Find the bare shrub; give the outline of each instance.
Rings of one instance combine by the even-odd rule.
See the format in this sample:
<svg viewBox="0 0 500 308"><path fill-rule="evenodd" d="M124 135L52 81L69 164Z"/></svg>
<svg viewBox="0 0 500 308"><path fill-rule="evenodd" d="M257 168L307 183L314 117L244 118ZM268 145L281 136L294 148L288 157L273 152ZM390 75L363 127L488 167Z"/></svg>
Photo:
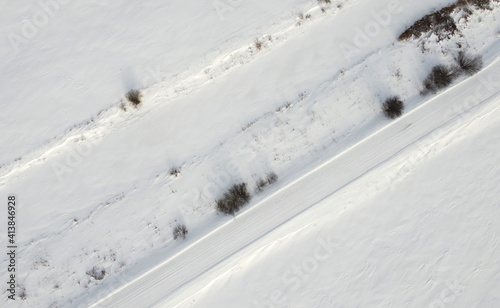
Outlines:
<svg viewBox="0 0 500 308"><path fill-rule="evenodd" d="M141 102L142 100L142 95L140 91L135 89L133 89L128 92L127 91L126 97L131 103L132 105L137 107Z"/></svg>
<svg viewBox="0 0 500 308"><path fill-rule="evenodd" d="M278 180L278 177L276 173L275 172L271 172L267 174L266 179L268 185L270 185L274 183Z"/></svg>
<svg viewBox="0 0 500 308"><path fill-rule="evenodd" d="M257 181L256 186L256 187L259 192L263 191L264 188L268 185L267 181L261 178Z"/></svg>
<svg viewBox="0 0 500 308"><path fill-rule="evenodd" d="M258 192L262 192L265 187L274 183L278 180L278 177L276 173L274 172L270 172L266 175L265 179L261 178L257 181L256 186Z"/></svg>
<svg viewBox="0 0 500 308"><path fill-rule="evenodd" d="M173 230L173 237L175 241L178 237L179 238L185 239L187 234L188 234L188 231L185 225L183 224L179 224L181 225L177 225Z"/></svg>
<svg viewBox="0 0 500 308"><path fill-rule="evenodd" d="M437 65L432 68L432 70L426 78L423 83L424 89L422 92L423 95L430 93L434 93L441 89L445 88L451 84L457 75L456 70L452 68L445 65Z"/></svg>
<svg viewBox="0 0 500 308"><path fill-rule="evenodd" d="M236 184L231 187L226 193L224 193L223 197L216 201L216 209L220 212L225 214L232 215L237 211L250 200L251 197L248 191L246 183L239 183L241 184Z"/></svg>
<svg viewBox="0 0 500 308"><path fill-rule="evenodd" d="M28 296L27 295L26 290L24 286L20 287L18 295L19 299L23 301L27 299Z"/></svg>
<svg viewBox="0 0 500 308"><path fill-rule="evenodd" d="M179 177L181 173L179 168L175 167L172 167L169 172L170 175L174 177Z"/></svg>
<svg viewBox="0 0 500 308"><path fill-rule="evenodd" d="M257 50L261 50L263 48L263 44L260 40L256 39L254 43L255 46Z"/></svg>
<svg viewBox="0 0 500 308"><path fill-rule="evenodd" d="M382 108L384 113L384 114L387 118L394 119L401 116L404 110L404 104L402 100L397 96L392 96L394 97L387 98L383 104Z"/></svg>
<svg viewBox="0 0 500 308"><path fill-rule="evenodd" d="M456 60L458 65L463 73L464 73L471 76L477 73L482 69L483 65L483 61L481 56L472 56L462 51L460 51Z"/></svg>
<svg viewBox="0 0 500 308"><path fill-rule="evenodd" d="M87 271L87 274L96 280L101 280L105 277L106 271L104 268L95 266L91 269L93 270Z"/></svg>

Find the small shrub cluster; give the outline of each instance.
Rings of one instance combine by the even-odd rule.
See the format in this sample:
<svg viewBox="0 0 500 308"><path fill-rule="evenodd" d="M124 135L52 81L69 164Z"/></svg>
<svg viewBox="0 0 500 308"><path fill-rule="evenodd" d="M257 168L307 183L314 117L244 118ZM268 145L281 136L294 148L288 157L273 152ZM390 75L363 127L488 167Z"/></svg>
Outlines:
<svg viewBox="0 0 500 308"><path fill-rule="evenodd" d="M20 287L18 296L20 300L24 301L26 300L28 296L27 297L26 289L24 287Z"/></svg>
<svg viewBox="0 0 500 308"><path fill-rule="evenodd" d="M311 14L306 14L305 16L302 12L300 14L299 12L298 18L301 20L305 20L303 19L310 20L311 18Z"/></svg>
<svg viewBox="0 0 500 308"><path fill-rule="evenodd" d="M225 214L232 215L240 209L244 205L249 201L251 197L248 191L246 183L239 183L241 184L236 184L231 187L220 199L216 201L216 207L217 211Z"/></svg>
<svg viewBox="0 0 500 308"><path fill-rule="evenodd" d="M179 168L175 167L172 167L169 172L170 175L174 177L179 177L181 173Z"/></svg>
<svg viewBox="0 0 500 308"><path fill-rule="evenodd" d="M424 88L422 92L423 95L430 93L434 93L441 89L445 88L450 85L457 76L457 72L454 68L444 65L436 65L425 79L423 85Z"/></svg>
<svg viewBox="0 0 500 308"><path fill-rule="evenodd" d="M270 185L274 183L278 180L278 177L276 173L275 172L271 172L267 174L266 179L268 184Z"/></svg>
<svg viewBox="0 0 500 308"><path fill-rule="evenodd" d="M94 267L93 268L93 269L87 272L87 274L96 280L101 280L105 277L106 271L104 268Z"/></svg>
<svg viewBox="0 0 500 308"><path fill-rule="evenodd" d="M254 43L255 46L257 50L261 50L263 48L263 44L260 40L256 39Z"/></svg>
<svg viewBox="0 0 500 308"><path fill-rule="evenodd" d="M178 224L173 230L173 237L175 241L178 237L179 238L185 239L188 233L188 231L185 225L183 224Z"/></svg>
<svg viewBox="0 0 500 308"><path fill-rule="evenodd" d="M133 89L128 92L127 91L126 97L127 99L132 105L137 107L141 103L142 99L142 95L140 91L135 89Z"/></svg>
<svg viewBox="0 0 500 308"><path fill-rule="evenodd" d="M475 74L481 70L483 66L483 61L481 56L472 56L462 51L460 51L456 60L457 64L460 68L462 73L466 74L470 76Z"/></svg>
<svg viewBox="0 0 500 308"><path fill-rule="evenodd" d="M265 187L274 183L278 180L278 177L276 173L275 172L271 172L267 174L265 179L261 178L257 181L256 186L258 191L261 192Z"/></svg>
<svg viewBox="0 0 500 308"><path fill-rule="evenodd" d="M458 31L458 29L454 19L453 20L452 13L456 10L461 10L466 18L473 14L471 6L482 10L491 9L491 2L494 1L498 2L498 0L459 0L449 5L434 13L429 14L417 21L410 27L403 32L398 38L399 41L403 41L413 38L411 37L419 38L424 34L430 32L434 33L441 39L446 38Z"/></svg>
<svg viewBox="0 0 500 308"><path fill-rule="evenodd" d="M461 0L461 1L458 2L464 3L464 2L474 6L479 9L486 10L490 10L492 9L490 3L491 5L492 0ZM493 0L494 1L498 2L498 0Z"/></svg>
<svg viewBox="0 0 500 308"><path fill-rule="evenodd" d="M404 104L402 100L397 96L392 96L394 97L387 98L383 104L382 108L384 113L384 114L387 118L394 119L401 116L404 110Z"/></svg>
<svg viewBox="0 0 500 308"><path fill-rule="evenodd" d="M458 29L454 20L451 16L451 13L456 9L455 4L450 6L446 7L437 12L429 14L417 21L410 27L403 32L398 38L399 41L404 41L414 37L418 39L425 33L431 31L434 33L441 39L455 33Z"/></svg>
<svg viewBox="0 0 500 308"><path fill-rule="evenodd" d="M448 87L452 82L462 74L470 76L475 74L481 70L483 66L483 61L481 56L472 56L463 51L460 51L456 59L456 65L452 66L440 65L436 65L425 79L423 83L423 88L422 95L430 93L434 93L441 89Z"/></svg>
<svg viewBox="0 0 500 308"><path fill-rule="evenodd" d="M259 192L263 190L268 184L264 179L260 178L257 182L256 185L257 189Z"/></svg>

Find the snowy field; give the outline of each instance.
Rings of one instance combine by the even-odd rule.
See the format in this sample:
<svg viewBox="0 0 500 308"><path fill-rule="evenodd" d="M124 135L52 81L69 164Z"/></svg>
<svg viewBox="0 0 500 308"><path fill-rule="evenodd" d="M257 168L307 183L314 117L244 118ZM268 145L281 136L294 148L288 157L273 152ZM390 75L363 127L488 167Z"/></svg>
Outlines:
<svg viewBox="0 0 500 308"><path fill-rule="evenodd" d="M398 36L420 18L455 1L334 0L329 3L310 0L262 1L219 0L191 3L180 1L86 1L47 0L3 3L0 53L2 86L0 194L7 205L7 195L16 194L16 301L4 287L0 306L17 307L500 307L500 250L499 168L500 154L500 83L500 2L492 1L490 10L470 6L471 16L452 13L458 32L443 39L433 35L398 42ZM421 96L423 80L436 64L453 65L460 50L483 58L483 69L473 76L459 75L447 89ZM253 198L235 217L216 213L215 202L229 186L245 181ZM404 116L393 121L383 116L381 104L395 94L405 102ZM124 98L129 89L139 89L144 97L137 109ZM279 179L259 193L256 182L273 171ZM174 240L172 232L177 224L187 225L187 238ZM0 266L1 279L9 281L8 258L5 253ZM0 234L7 252L7 222ZM7 210L1 210L0 220L6 223Z"/></svg>

